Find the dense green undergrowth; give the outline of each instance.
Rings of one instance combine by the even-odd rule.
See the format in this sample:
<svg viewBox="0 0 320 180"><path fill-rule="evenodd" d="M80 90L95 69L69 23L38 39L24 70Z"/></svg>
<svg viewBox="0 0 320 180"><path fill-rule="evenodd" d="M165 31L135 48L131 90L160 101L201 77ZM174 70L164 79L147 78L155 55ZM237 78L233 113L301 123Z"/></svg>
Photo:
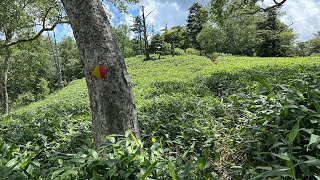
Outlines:
<svg viewBox="0 0 320 180"><path fill-rule="evenodd" d="M110 143L100 153L93 150L90 129L91 124L88 97L84 80L73 81L69 86L41 101L17 110L2 118L0 128L0 179L82 179L233 179L256 179L271 178L294 179L319 179L320 165L320 82L319 58L256 58L224 56L213 62L206 58L193 55L174 56L158 60L144 61L139 57L127 59L126 63L132 76L132 84L138 109L138 114L142 129L143 140L138 143L129 131L123 136L108 136ZM143 152L139 151L141 144L144 148Z"/></svg>

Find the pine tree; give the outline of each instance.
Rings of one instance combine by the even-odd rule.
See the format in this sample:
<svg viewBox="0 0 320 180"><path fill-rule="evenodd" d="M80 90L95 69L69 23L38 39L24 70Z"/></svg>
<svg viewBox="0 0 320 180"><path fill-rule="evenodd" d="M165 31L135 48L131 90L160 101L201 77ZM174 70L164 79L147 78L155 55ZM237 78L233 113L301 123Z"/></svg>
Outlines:
<svg viewBox="0 0 320 180"><path fill-rule="evenodd" d="M192 48L200 49L200 45L197 41L196 38L203 28L207 20L207 14L205 10L203 9L202 5L198 3L194 3L189 9L189 13L187 21L187 36L189 43L189 47L194 47Z"/></svg>
<svg viewBox="0 0 320 180"><path fill-rule="evenodd" d="M258 42L259 40L256 50L258 52L256 52L258 56L266 57L270 56L271 57L277 56L281 56L281 46L280 42L279 33L281 32L280 21L278 17L278 9L272 9L267 12L266 19L261 21L257 23L257 28L258 32L257 36Z"/></svg>
<svg viewBox="0 0 320 180"><path fill-rule="evenodd" d="M140 49L140 54L143 54L142 41L143 26L142 22L142 18L140 16L136 16L134 20L134 24L132 25L131 29L134 33L138 34L139 43Z"/></svg>

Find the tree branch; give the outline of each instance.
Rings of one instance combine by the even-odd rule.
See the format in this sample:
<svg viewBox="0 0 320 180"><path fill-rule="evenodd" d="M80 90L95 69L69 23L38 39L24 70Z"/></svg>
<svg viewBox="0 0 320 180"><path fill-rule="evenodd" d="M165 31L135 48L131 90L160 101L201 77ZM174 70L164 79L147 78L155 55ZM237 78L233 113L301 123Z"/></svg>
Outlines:
<svg viewBox="0 0 320 180"><path fill-rule="evenodd" d="M52 8L53 7L49 7L46 11L44 17L42 19L42 27L45 28L45 22L47 17L49 13Z"/></svg>
<svg viewBox="0 0 320 180"><path fill-rule="evenodd" d="M147 18L153 11L154 13L155 9L151 11L144 17Z"/></svg>
<svg viewBox="0 0 320 180"><path fill-rule="evenodd" d="M261 8L261 7L258 9L252 12L246 12L241 14L253 15L259 12L266 12L274 8L279 7L285 3L286 1L287 0L283 0L280 2L275 1L277 0L273 0L273 1L275 4L271 6L265 8Z"/></svg>
<svg viewBox="0 0 320 180"><path fill-rule="evenodd" d="M35 40L39 37L40 37L42 33L46 31L50 31L54 30L55 27L59 24L68 24L71 22L67 21L59 21L55 22L51 27L44 27L37 33L32 37L31 37L24 39L19 39L19 40L8 43L5 43L0 46L1 48L6 47L12 46L20 43L27 42Z"/></svg>

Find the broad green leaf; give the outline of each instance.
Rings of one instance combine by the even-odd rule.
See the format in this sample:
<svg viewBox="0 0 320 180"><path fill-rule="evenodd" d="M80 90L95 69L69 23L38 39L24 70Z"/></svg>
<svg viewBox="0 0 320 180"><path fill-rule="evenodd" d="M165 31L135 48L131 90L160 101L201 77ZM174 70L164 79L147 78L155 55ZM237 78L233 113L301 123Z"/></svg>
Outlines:
<svg viewBox="0 0 320 180"><path fill-rule="evenodd" d="M299 120L293 127L290 133L287 134L286 139L289 143L292 143L295 139L299 132Z"/></svg>
<svg viewBox="0 0 320 180"><path fill-rule="evenodd" d="M157 162L152 163L154 164L150 164L152 165L148 167L148 168L142 177L143 180L145 180L155 166L156 166Z"/></svg>
<svg viewBox="0 0 320 180"><path fill-rule="evenodd" d="M21 162L20 168L22 168L26 167L34 156L36 154L31 153L33 154L30 154L28 159L22 163Z"/></svg>
<svg viewBox="0 0 320 180"><path fill-rule="evenodd" d="M10 160L12 156L12 154L15 148L15 144L14 143L10 146L10 150L7 152L6 157L7 160Z"/></svg>
<svg viewBox="0 0 320 180"><path fill-rule="evenodd" d="M305 99L303 93L300 92L302 91L296 90L293 91L302 99Z"/></svg>
<svg viewBox="0 0 320 180"><path fill-rule="evenodd" d="M77 175L78 173L78 171L74 170L66 170L66 171L62 173L60 177L61 179L65 179L71 175Z"/></svg>
<svg viewBox="0 0 320 180"><path fill-rule="evenodd" d="M10 162L9 160L5 166L13 168L18 164L21 162L17 160L19 159L15 158L13 159L10 160Z"/></svg>
<svg viewBox="0 0 320 180"><path fill-rule="evenodd" d="M279 168L281 169L277 169L266 172L259 175L251 179L252 180L261 179L269 177L276 177L278 176L287 177L291 176L286 172L290 169L288 168Z"/></svg>
<svg viewBox="0 0 320 180"><path fill-rule="evenodd" d="M309 146L313 144L315 144L315 145L319 144L320 140L320 136L313 134L311 134L311 135L308 146L307 145L307 149L309 149Z"/></svg>
<svg viewBox="0 0 320 180"><path fill-rule="evenodd" d="M315 101L314 100L314 105L318 113L320 113L320 105Z"/></svg>
<svg viewBox="0 0 320 180"><path fill-rule="evenodd" d="M198 161L199 165L199 169L201 170L205 168L208 158L206 157L200 157Z"/></svg>
<svg viewBox="0 0 320 180"><path fill-rule="evenodd" d="M271 154L279 158L284 160L289 161L291 160L288 154L289 153L285 153L277 154L273 153Z"/></svg>
<svg viewBox="0 0 320 180"><path fill-rule="evenodd" d="M254 79L265 87L268 91L272 91L272 87L265 81L260 77L258 76L254 76Z"/></svg>
<svg viewBox="0 0 320 180"><path fill-rule="evenodd" d="M313 160L308 160L303 162L297 163L300 164L308 164L310 167L310 165L313 166L320 166L320 160L318 159L311 159Z"/></svg>
<svg viewBox="0 0 320 180"><path fill-rule="evenodd" d="M168 159L168 164L170 175L172 178L172 180L176 180L177 179L176 176L175 171L174 171L172 162L169 160Z"/></svg>
<svg viewBox="0 0 320 180"><path fill-rule="evenodd" d="M58 170L53 172L51 176L51 180L55 179L59 174L65 171L64 169L60 169Z"/></svg>

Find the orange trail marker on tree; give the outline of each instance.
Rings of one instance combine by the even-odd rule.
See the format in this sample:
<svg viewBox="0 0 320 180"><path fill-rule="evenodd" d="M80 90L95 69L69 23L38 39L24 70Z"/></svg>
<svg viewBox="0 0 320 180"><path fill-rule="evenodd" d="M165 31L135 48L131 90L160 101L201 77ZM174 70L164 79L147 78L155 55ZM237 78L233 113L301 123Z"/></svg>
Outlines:
<svg viewBox="0 0 320 180"><path fill-rule="evenodd" d="M107 73L107 69L101 65L97 65L99 66L96 66L92 73L92 75L98 78L99 79L103 79L104 77Z"/></svg>

